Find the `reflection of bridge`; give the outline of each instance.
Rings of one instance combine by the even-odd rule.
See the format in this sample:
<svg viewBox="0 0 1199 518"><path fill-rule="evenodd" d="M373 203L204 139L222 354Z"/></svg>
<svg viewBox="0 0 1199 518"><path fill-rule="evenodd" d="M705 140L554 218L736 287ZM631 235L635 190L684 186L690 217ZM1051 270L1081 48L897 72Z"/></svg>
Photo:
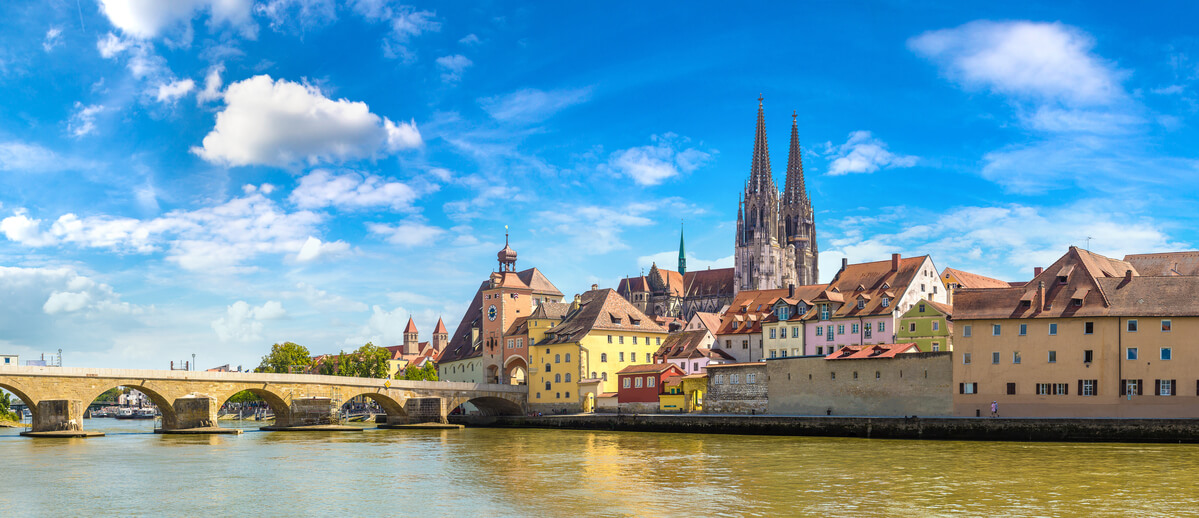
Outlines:
<svg viewBox="0 0 1199 518"><path fill-rule="evenodd" d="M169 431L214 427L218 410L232 395L245 390L262 398L275 414L275 429L326 423L339 411L342 403L361 395L373 400L386 412L388 423L427 422L445 422L448 413L464 403L470 402L484 415L522 415L527 403L527 387L453 382L428 382L312 375L40 367L0 367L0 387L13 393L29 406L32 414L32 432L80 431L84 409L106 390L120 386L133 388L147 395L162 413L162 430Z"/></svg>

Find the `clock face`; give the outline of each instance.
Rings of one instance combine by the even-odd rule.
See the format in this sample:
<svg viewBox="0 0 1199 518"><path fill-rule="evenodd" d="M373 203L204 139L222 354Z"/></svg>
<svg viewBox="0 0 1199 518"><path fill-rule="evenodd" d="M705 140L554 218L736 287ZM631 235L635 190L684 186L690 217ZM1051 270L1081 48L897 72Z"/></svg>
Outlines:
<svg viewBox="0 0 1199 518"><path fill-rule="evenodd" d="M488 319L494 321L497 315L497 309L495 305L490 305L487 311Z"/></svg>

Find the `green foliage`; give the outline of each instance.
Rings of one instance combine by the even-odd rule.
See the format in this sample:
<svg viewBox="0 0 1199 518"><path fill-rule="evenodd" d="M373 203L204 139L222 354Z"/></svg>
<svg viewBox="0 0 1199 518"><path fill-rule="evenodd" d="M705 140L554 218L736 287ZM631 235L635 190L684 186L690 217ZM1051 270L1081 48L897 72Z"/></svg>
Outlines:
<svg viewBox="0 0 1199 518"><path fill-rule="evenodd" d="M274 344L269 354L263 357L260 366L254 370L258 372L277 373L289 373L292 367L305 370L311 367L311 359L309 351L303 346L290 342L286 342L282 344Z"/></svg>
<svg viewBox="0 0 1199 518"><path fill-rule="evenodd" d="M12 402L12 396L8 392L0 391L0 421L10 421L17 422L21 420L20 416L10 410Z"/></svg>
<svg viewBox="0 0 1199 518"><path fill-rule="evenodd" d="M117 402L119 396L126 391L119 387L115 387L106 391L97 397L95 401L100 402L113 403Z"/></svg>
<svg viewBox="0 0 1199 518"><path fill-rule="evenodd" d="M375 346L370 342L363 346L349 353L341 351L335 359L328 359L319 365L318 370L319 374L328 375L355 377L385 378L389 369L388 362L391 358L390 352L383 348Z"/></svg>
<svg viewBox="0 0 1199 518"><path fill-rule="evenodd" d="M233 403L246 403L264 401L259 396L247 390L243 390L235 394L229 398L228 402Z"/></svg>
<svg viewBox="0 0 1199 518"><path fill-rule="evenodd" d="M402 379L414 381L439 381L436 365L431 361L425 363L424 367L418 368L410 366L403 371Z"/></svg>

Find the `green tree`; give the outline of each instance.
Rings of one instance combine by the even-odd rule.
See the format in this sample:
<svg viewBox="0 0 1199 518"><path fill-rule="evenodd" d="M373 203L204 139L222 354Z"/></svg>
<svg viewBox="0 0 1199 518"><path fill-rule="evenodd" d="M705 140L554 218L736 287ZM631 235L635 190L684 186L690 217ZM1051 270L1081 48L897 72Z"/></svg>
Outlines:
<svg viewBox="0 0 1199 518"><path fill-rule="evenodd" d="M439 381L436 366L433 362L429 361L422 367L418 368L411 365L404 370L403 379L414 381Z"/></svg>
<svg viewBox="0 0 1199 518"><path fill-rule="evenodd" d="M120 387L114 387L106 391L97 397L95 401L109 403L115 403L120 395L125 391Z"/></svg>
<svg viewBox="0 0 1199 518"><path fill-rule="evenodd" d="M352 375L358 377L383 378L387 376L389 370L388 365L388 360L392 358L390 352L383 348L374 345L369 342L352 353L356 364Z"/></svg>
<svg viewBox="0 0 1199 518"><path fill-rule="evenodd" d="M12 403L12 396L8 392L0 391L0 421L20 421L20 417L14 412L10 410Z"/></svg>
<svg viewBox="0 0 1199 518"><path fill-rule="evenodd" d="M248 390L244 390L235 394L229 398L228 402L233 403L245 403L262 401L263 399Z"/></svg>
<svg viewBox="0 0 1199 518"><path fill-rule="evenodd" d="M308 349L300 345L290 342L285 342L282 344L274 343L269 354L263 357L260 366L254 370L258 372L277 373L289 373L291 368L295 367L306 370L311 367L311 358Z"/></svg>

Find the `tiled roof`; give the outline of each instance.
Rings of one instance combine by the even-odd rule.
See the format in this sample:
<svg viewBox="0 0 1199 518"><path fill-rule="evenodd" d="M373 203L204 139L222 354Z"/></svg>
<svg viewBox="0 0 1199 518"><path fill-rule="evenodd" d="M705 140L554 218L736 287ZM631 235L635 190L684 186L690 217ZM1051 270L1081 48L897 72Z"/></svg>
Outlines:
<svg viewBox="0 0 1199 518"><path fill-rule="evenodd" d="M722 294L730 294L734 292L734 268L726 268L689 271L681 275L676 271L657 268L663 277L663 282L668 282L672 295L688 298L697 298ZM651 292L648 275L624 278L620 281L617 288L618 293L628 298L632 292Z"/></svg>
<svg viewBox="0 0 1199 518"><path fill-rule="evenodd" d="M1177 252L1125 255L1124 261L1133 265L1140 276L1192 276L1199 275L1199 251L1181 251Z"/></svg>
<svg viewBox="0 0 1199 518"><path fill-rule="evenodd" d="M706 312L696 312L692 318L695 319L699 319L705 328L714 334L716 333L720 326L721 318L719 314Z"/></svg>
<svg viewBox="0 0 1199 518"><path fill-rule="evenodd" d="M654 364L649 364L631 365L624 368L617 372L618 375L623 374L652 373L661 373L670 370L678 370L681 375L681 370L676 365L668 363L656 363Z"/></svg>
<svg viewBox="0 0 1199 518"><path fill-rule="evenodd" d="M532 289L535 294L547 295L556 298L562 298L563 294L557 289L539 269L535 268L530 268L516 273L517 275L525 285Z"/></svg>
<svg viewBox="0 0 1199 518"><path fill-rule="evenodd" d="M480 324L482 316L482 291L489 286L489 281L484 281L480 286L471 302L468 306L454 333L450 338L449 343L441 353L437 363L443 363L461 360L477 356L482 354L481 340L477 342L472 341L472 328Z"/></svg>
<svg viewBox="0 0 1199 518"><path fill-rule="evenodd" d="M722 316L718 334L746 334L761 332L761 321L771 313L773 303L779 299L789 294L788 289L776 289L772 290L744 290L737 293L729 307ZM733 323L737 323L737 329L733 328Z"/></svg>
<svg viewBox="0 0 1199 518"><path fill-rule="evenodd" d="M442 318L440 316L434 331L434 334L448 334Z"/></svg>
<svg viewBox="0 0 1199 518"><path fill-rule="evenodd" d="M702 346L706 338L710 333L706 330L696 330L694 331L686 331L673 333L666 338L655 354L655 356L672 359L689 358L696 349Z"/></svg>
<svg viewBox="0 0 1199 518"><path fill-rule="evenodd" d="M828 355L824 358L829 360L848 359L892 358L899 354L920 352L915 343L904 343L900 344L853 345L845 346L831 354Z"/></svg>
<svg viewBox="0 0 1199 518"><path fill-rule="evenodd" d="M534 319L543 319L560 320L566 316L570 308L570 304L562 302L543 302L535 308L529 318Z"/></svg>
<svg viewBox="0 0 1199 518"><path fill-rule="evenodd" d="M1005 288L1011 286L1008 282L964 271L951 268L945 268L941 274L942 280L948 280L951 275L957 280L961 288Z"/></svg>
<svg viewBox="0 0 1199 518"><path fill-rule="evenodd" d="M509 328L503 335L507 336L524 335L528 333L527 319L532 317L517 317L512 323Z"/></svg>
<svg viewBox="0 0 1199 518"><path fill-rule="evenodd" d="M580 295L580 306L569 313L561 323L549 331L543 344L577 342L592 330L635 331L658 333L666 333L666 329L661 327L612 289L600 289L586 292Z"/></svg>
<svg viewBox="0 0 1199 518"><path fill-rule="evenodd" d="M909 286L916 278L928 255L898 259L898 270L892 270L893 260L864 263L849 264L836 275L826 290L815 299L816 302L828 301L837 302L839 297L844 302L831 314L832 318L886 315L895 311L898 298L908 291ZM811 319L818 317L819 307L814 307L802 318ZM858 301L860 297L864 302L863 308L858 309ZM883 306L883 299L888 299L888 306Z"/></svg>
<svg viewBox="0 0 1199 518"><path fill-rule="evenodd" d="M403 333L416 333L418 332L413 320L411 316Z"/></svg>

